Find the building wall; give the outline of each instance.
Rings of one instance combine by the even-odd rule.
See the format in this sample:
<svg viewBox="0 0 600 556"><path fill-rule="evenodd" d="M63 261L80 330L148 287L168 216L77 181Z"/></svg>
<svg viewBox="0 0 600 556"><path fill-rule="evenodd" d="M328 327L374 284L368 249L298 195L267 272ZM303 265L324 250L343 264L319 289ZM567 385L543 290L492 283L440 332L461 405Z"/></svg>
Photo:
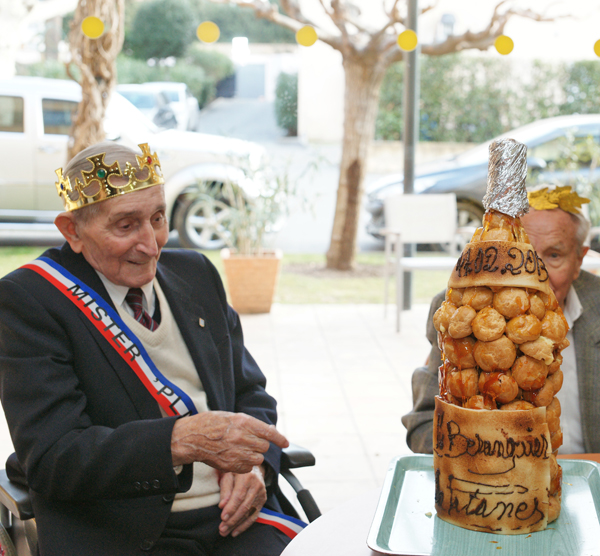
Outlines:
<svg viewBox="0 0 600 556"><path fill-rule="evenodd" d="M300 67L298 93L298 135L306 141L331 143L340 142L343 136L344 82L344 75L341 54L323 43L318 42L310 47L300 47Z"/></svg>

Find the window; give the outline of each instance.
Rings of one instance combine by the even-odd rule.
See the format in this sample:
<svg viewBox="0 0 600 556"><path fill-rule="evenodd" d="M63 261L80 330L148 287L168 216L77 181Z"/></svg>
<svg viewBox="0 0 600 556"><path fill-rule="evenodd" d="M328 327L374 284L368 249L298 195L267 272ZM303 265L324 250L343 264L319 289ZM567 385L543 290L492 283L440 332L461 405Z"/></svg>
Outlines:
<svg viewBox="0 0 600 556"><path fill-rule="evenodd" d="M594 134L591 129L588 134L583 130L574 129L571 133L566 136L561 136L539 145L528 150L528 156L543 158L550 167L561 168L565 168L569 166L576 166L580 168L589 168L593 155L594 146L597 150L598 141L597 130Z"/></svg>
<svg viewBox="0 0 600 556"><path fill-rule="evenodd" d="M163 91L164 96L165 95L169 102L178 102L179 100L179 95L178 91L172 90L168 90L170 91Z"/></svg>
<svg viewBox="0 0 600 556"><path fill-rule="evenodd" d="M0 132L7 132L24 133L24 101L22 97L4 96L0 96Z"/></svg>
<svg viewBox="0 0 600 556"><path fill-rule="evenodd" d="M118 92L138 108L142 110L147 109L151 110L155 107L156 103L155 95L152 93L119 90Z"/></svg>
<svg viewBox="0 0 600 556"><path fill-rule="evenodd" d="M44 133L46 134L69 135L72 121L72 116L77 106L78 102L50 99L43 99L42 102Z"/></svg>

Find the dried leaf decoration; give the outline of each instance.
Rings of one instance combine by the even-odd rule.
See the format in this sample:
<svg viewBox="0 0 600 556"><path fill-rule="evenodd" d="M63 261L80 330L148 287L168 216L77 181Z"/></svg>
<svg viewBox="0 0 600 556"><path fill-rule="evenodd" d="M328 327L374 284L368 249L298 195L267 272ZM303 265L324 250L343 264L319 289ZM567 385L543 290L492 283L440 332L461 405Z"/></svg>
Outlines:
<svg viewBox="0 0 600 556"><path fill-rule="evenodd" d="M549 210L559 208L567 212L574 214L578 214L582 205L590 202L588 198L580 197L576 192L572 190L571 186L565 186L561 187L557 187L549 191L547 187L537 191L529 192L528 195L530 206L536 210Z"/></svg>

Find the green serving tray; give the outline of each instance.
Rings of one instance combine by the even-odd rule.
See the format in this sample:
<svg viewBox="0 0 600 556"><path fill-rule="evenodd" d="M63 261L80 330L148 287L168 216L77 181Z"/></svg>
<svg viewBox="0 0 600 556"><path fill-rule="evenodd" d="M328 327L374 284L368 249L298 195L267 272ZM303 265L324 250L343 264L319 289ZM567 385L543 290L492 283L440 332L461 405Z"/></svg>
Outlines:
<svg viewBox="0 0 600 556"><path fill-rule="evenodd" d="M498 535L467 530L450 524L437 517L434 505L434 485L433 456L415 455L395 458L391 461L371 528L367 540L368 547L377 552L401 556L600 556L600 464L584 460L558 460L563 472L561 516L545 530L527 535Z"/></svg>

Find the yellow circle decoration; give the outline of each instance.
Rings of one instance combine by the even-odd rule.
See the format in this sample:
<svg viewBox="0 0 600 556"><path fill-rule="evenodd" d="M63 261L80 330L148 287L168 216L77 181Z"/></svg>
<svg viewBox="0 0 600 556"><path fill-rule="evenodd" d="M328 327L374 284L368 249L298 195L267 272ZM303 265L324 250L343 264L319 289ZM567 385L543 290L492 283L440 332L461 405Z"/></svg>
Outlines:
<svg viewBox="0 0 600 556"><path fill-rule="evenodd" d="M309 25L304 26L296 32L296 42L302 46L309 47L313 45L317 41L318 37L316 32L314 28Z"/></svg>
<svg viewBox="0 0 600 556"><path fill-rule="evenodd" d="M199 25L196 32L198 39L206 43L211 43L215 42L219 39L220 35L220 30L218 26L214 22L210 21L205 21Z"/></svg>
<svg viewBox="0 0 600 556"><path fill-rule="evenodd" d="M597 56L600 57L600 40L598 40L594 45L594 51Z"/></svg>
<svg viewBox="0 0 600 556"><path fill-rule="evenodd" d="M497 51L502 55L507 55L511 53L514 47L514 43L512 39L505 35L501 35L497 37L494 44Z"/></svg>
<svg viewBox="0 0 600 556"><path fill-rule="evenodd" d="M418 42L417 34L412 30L408 29L399 34L397 39L397 43L400 48L404 51L410 52L414 50L417 46Z"/></svg>
<svg viewBox="0 0 600 556"><path fill-rule="evenodd" d="M92 39L96 39L100 37L104 32L104 23L98 18L93 16L89 16L84 19L81 24L81 28L84 35Z"/></svg>

